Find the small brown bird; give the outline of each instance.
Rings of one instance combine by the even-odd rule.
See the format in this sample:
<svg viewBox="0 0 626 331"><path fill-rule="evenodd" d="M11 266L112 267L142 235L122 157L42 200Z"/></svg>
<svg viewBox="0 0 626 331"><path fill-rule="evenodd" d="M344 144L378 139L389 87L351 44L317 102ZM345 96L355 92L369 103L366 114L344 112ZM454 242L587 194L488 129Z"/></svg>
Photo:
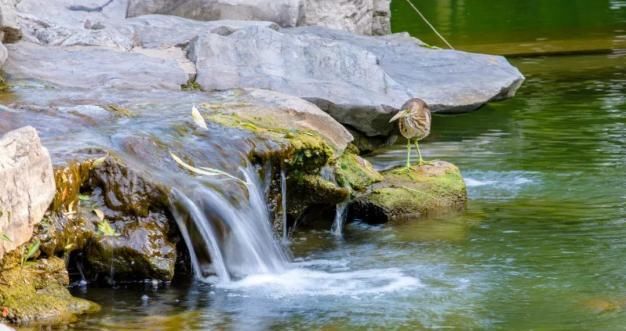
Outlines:
<svg viewBox="0 0 626 331"><path fill-rule="evenodd" d="M399 120L398 124L400 133L407 139L407 156L406 167L410 168L411 139L415 139L415 143L419 157L419 166L424 164L419 146L418 141L428 136L430 132L431 124L431 114L430 110L425 102L418 98L413 98L406 102L401 108L401 110L392 117L389 122Z"/></svg>

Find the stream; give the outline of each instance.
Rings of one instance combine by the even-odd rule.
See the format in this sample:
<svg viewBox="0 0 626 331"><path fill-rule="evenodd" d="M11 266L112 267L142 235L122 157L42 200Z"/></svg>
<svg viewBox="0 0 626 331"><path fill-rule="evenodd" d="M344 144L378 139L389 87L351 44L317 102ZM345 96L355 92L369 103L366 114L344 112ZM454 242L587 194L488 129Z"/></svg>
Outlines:
<svg viewBox="0 0 626 331"><path fill-rule="evenodd" d="M215 329L252 330L283 329L373 329L622 330L626 324L626 185L626 51L626 1L538 1L500 1L496 7L483 1L420 1L426 15L457 48L496 54L505 48L527 79L515 98L483 107L480 111L466 114L434 116L431 136L420 145L425 158L447 160L459 166L465 178L470 198L466 212L395 225L372 226L348 219L341 236L328 229L296 232L286 245L292 257L285 270L262 274L242 272L248 276L232 281L205 282L176 279L171 283L119 284L116 289L74 286L72 293L103 305L102 312L84 317L69 328L95 330L168 330ZM431 44L438 42L398 0L394 1L394 29L407 29ZM376 152L368 158L379 170L404 163L404 145L394 145Z"/></svg>

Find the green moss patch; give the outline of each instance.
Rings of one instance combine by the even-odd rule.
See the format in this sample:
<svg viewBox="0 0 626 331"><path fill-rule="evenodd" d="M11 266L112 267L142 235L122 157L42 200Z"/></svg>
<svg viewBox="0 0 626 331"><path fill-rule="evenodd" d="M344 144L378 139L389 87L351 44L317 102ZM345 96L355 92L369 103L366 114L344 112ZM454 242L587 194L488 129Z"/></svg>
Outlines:
<svg viewBox="0 0 626 331"><path fill-rule="evenodd" d="M3 270L0 274L0 307L3 311L2 318L7 322L15 324L57 324L70 322L76 319L76 315L99 310L99 306L93 302L73 297L66 288L69 281L63 260L55 257L47 259L42 259L35 262L27 262L25 265Z"/></svg>
<svg viewBox="0 0 626 331"><path fill-rule="evenodd" d="M368 161L353 153L348 151L347 151L336 161L336 178L339 185L343 187L347 187L360 192L365 191L370 185L383 181L383 176L373 168L373 167Z"/></svg>
<svg viewBox="0 0 626 331"><path fill-rule="evenodd" d="M369 193L357 199L351 208L354 212L355 216L370 220L376 224L398 219L413 219L422 217L442 211L463 209L467 199L466 187L458 168L448 162L436 161L431 164L418 167L394 169L383 173L384 181L375 185Z"/></svg>

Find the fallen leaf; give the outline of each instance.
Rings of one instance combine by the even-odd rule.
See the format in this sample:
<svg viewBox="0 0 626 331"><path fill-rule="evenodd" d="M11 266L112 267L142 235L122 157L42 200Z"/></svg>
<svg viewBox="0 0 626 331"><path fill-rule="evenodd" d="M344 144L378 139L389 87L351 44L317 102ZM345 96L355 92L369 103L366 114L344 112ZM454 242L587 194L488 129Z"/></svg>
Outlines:
<svg viewBox="0 0 626 331"><path fill-rule="evenodd" d="M103 221L105 217L105 216L102 210L96 208L92 211L96 214L100 221Z"/></svg>
<svg viewBox="0 0 626 331"><path fill-rule="evenodd" d="M194 104L192 107L192 117L195 124L199 127L204 129L208 129L208 127L204 119L199 111Z"/></svg>

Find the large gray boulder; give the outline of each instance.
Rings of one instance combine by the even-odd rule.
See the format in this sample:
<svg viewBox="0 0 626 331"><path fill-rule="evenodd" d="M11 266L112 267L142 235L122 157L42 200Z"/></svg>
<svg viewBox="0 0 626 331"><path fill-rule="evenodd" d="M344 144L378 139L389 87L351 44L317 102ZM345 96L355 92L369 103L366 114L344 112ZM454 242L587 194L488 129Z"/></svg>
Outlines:
<svg viewBox="0 0 626 331"><path fill-rule="evenodd" d="M276 30L256 26L241 29L228 35L208 34L199 36L190 46L189 57L196 65L198 83L206 89L224 89L244 87L269 89L305 98L315 103L340 122L351 126L369 136L388 135L393 127L387 122L393 113L410 97L419 97L425 100L435 112L459 112L473 110L490 101L512 96L524 79L520 72L502 57L430 48L425 46L418 40L403 34L378 37L358 36L350 33L317 27L310 27Z"/></svg>
<svg viewBox="0 0 626 331"><path fill-rule="evenodd" d="M268 89L305 98L313 101L327 110L338 109L351 113L351 119L357 128L373 135L386 133L390 116L394 109L411 97L404 87L396 83L378 64L378 59L374 54L346 43L304 34L297 35L256 27L250 27L225 36L214 34L201 35L193 45L190 56L195 63L198 71L196 81L206 90L221 90L242 87ZM347 115L339 120L347 123ZM334 118L339 112L330 112Z"/></svg>
<svg viewBox="0 0 626 331"><path fill-rule="evenodd" d="M206 34L215 34L226 35L246 27L257 26L274 30L278 30L279 26L275 23L267 21L240 21L232 20L208 21L199 21L175 16L165 15L146 15L132 18L125 21L125 27L132 30L134 35L134 39L137 45L144 48L168 48L186 45L199 35Z"/></svg>
<svg viewBox="0 0 626 331"><path fill-rule="evenodd" d="M47 47L26 42L21 42L14 44L7 45L9 49L9 58L4 67L5 73L12 79L34 79L66 87L82 88L89 89L95 87L142 90L160 89L179 90L181 86L189 80L190 74L181 62L185 61L184 55L180 49L178 53L165 50L154 50L150 52L141 53L137 51L131 52L122 52L104 48L79 46L71 47Z"/></svg>
<svg viewBox="0 0 626 331"><path fill-rule="evenodd" d="M0 140L0 231L3 237L0 241L0 257L31 239L34 226L40 222L55 194L55 184L51 160L47 150L42 146L36 130L31 127L25 127L6 133Z"/></svg>

